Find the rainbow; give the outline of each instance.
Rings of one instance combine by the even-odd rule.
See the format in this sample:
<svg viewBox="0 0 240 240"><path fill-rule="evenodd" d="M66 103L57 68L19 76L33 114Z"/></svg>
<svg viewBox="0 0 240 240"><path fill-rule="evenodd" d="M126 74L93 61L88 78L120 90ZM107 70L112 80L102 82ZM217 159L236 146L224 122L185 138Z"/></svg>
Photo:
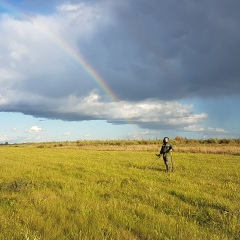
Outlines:
<svg viewBox="0 0 240 240"><path fill-rule="evenodd" d="M120 101L117 96L107 84L97 71L88 63L80 53L76 51L61 38L57 35L52 33L53 32L48 32L48 35L52 37L51 38L53 41L55 43L68 55L78 63L84 70L103 90L110 98L113 102L118 102Z"/></svg>
<svg viewBox="0 0 240 240"><path fill-rule="evenodd" d="M113 102L120 102L119 98L117 96L100 75L84 58L80 53L76 51L68 44L56 34L50 31L47 31L45 27L45 29L41 31L43 32L51 38L53 42L57 44L59 47L61 49L75 61L79 64L84 71L93 79L108 96ZM1 7L8 12L15 15L16 16L24 19L28 18L27 15L22 12L12 5L9 4L2 0L0 0L0 10L1 12Z"/></svg>

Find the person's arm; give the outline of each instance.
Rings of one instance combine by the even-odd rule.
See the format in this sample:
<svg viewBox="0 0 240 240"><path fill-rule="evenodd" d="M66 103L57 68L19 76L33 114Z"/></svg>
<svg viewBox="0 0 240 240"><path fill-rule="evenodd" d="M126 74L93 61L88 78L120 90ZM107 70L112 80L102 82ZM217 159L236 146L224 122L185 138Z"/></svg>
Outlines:
<svg viewBox="0 0 240 240"><path fill-rule="evenodd" d="M162 146L160 151L158 155L157 153L156 156L158 156L160 158L163 153L163 146Z"/></svg>

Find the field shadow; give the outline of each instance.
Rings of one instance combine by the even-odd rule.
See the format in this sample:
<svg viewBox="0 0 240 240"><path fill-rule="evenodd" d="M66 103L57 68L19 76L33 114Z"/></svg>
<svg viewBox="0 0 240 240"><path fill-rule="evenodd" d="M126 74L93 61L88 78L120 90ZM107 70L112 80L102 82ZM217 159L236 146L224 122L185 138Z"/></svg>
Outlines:
<svg viewBox="0 0 240 240"><path fill-rule="evenodd" d="M162 172L166 172L166 169L153 167L148 167L143 169L147 170L158 171Z"/></svg>
<svg viewBox="0 0 240 240"><path fill-rule="evenodd" d="M212 203L207 201L206 199L202 198L196 198L187 196L181 193L177 193L176 191L170 191L169 194L175 197L176 197L182 201L187 203L195 207L206 208L212 208L221 212L228 212L228 210L226 206L216 203Z"/></svg>
<svg viewBox="0 0 240 240"><path fill-rule="evenodd" d="M134 166L134 168L142 170L147 170L158 171L165 172L165 169L160 168L152 166L153 167L139 166Z"/></svg>

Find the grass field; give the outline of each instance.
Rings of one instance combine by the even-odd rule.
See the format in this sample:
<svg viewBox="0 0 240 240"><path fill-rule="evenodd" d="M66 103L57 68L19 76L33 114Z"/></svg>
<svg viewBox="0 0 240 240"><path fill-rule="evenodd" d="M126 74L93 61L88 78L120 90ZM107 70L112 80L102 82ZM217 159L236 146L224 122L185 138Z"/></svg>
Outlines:
<svg viewBox="0 0 240 240"><path fill-rule="evenodd" d="M222 239L240 239L240 155L174 152L173 157L176 172L166 173L162 159L156 159L154 151L143 151L87 150L67 148L17 147L1 146L0 153L0 240L36 239L52 240L103 239L178 239ZM154 163L151 167L145 168Z"/></svg>

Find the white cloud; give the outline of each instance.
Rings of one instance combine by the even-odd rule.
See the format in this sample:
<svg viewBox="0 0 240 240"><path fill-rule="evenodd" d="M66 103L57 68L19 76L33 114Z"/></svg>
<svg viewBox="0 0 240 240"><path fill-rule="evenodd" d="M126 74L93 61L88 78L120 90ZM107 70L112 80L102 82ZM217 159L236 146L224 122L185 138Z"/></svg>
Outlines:
<svg viewBox="0 0 240 240"><path fill-rule="evenodd" d="M37 126L33 126L27 130L26 131L26 132L37 133L43 131L42 128L41 128Z"/></svg>
<svg viewBox="0 0 240 240"><path fill-rule="evenodd" d="M146 131L140 131L134 132L130 134L129 134L125 137L123 138L134 139L152 139L154 138L155 140L156 136L160 136L160 131L152 131L148 130Z"/></svg>
<svg viewBox="0 0 240 240"><path fill-rule="evenodd" d="M67 4L63 4L57 7L57 9L61 12L73 12L77 11L78 13L79 9L85 8L84 7L85 4L83 3L78 4L74 4L66 3Z"/></svg>
<svg viewBox="0 0 240 240"><path fill-rule="evenodd" d="M196 125L191 125L187 126L183 128L185 130L183 131L194 132L200 132L212 134L218 134L227 133L224 129L220 128L214 128L210 127L206 128Z"/></svg>
<svg viewBox="0 0 240 240"><path fill-rule="evenodd" d="M197 125L190 125L188 126L187 126L183 128L185 131L194 132L204 132L205 130L205 128Z"/></svg>
<svg viewBox="0 0 240 240"><path fill-rule="evenodd" d="M85 3L81 3L77 4L66 3L58 6L57 9L59 13L65 15L72 20L76 20L78 19L82 21L80 22L86 22L84 23L91 21L95 18L97 11L94 7Z"/></svg>
<svg viewBox="0 0 240 240"><path fill-rule="evenodd" d="M106 119L112 122L125 123L129 122L140 124L138 125L149 123L149 125L153 123L157 125L175 126L188 125L194 123L200 122L207 118L207 114L203 113L199 114L195 114L191 113L193 106L191 105L184 105L179 103L175 101L164 101L149 99L143 101L133 102L124 101L114 102L110 102L102 101L101 97L95 92L91 92L87 97L83 98L79 98L75 96L71 95L68 99L63 99L57 110L60 113L64 114L64 113L68 114L72 116L75 115L76 120L82 116L88 116L92 118L99 119Z"/></svg>
<svg viewBox="0 0 240 240"><path fill-rule="evenodd" d="M206 130L210 132L222 133L226 133L226 131L222 128L210 128L210 127Z"/></svg>
<svg viewBox="0 0 240 240"><path fill-rule="evenodd" d="M100 4L95 4L79 3L80 4L64 3L66 4L58 5L57 9L60 15L66 15L69 19L74 20L79 23L84 23L88 25L90 24L88 23L94 23L97 21L107 19L107 15L105 14L104 13L104 7Z"/></svg>
<svg viewBox="0 0 240 240"><path fill-rule="evenodd" d="M70 136L72 134L70 132L66 132L65 131L64 136Z"/></svg>
<svg viewBox="0 0 240 240"><path fill-rule="evenodd" d="M89 139L92 137L90 134L86 134L85 133L84 138Z"/></svg>
<svg viewBox="0 0 240 240"><path fill-rule="evenodd" d="M12 130L11 128L12 132L19 132L19 129L17 128L12 128Z"/></svg>

